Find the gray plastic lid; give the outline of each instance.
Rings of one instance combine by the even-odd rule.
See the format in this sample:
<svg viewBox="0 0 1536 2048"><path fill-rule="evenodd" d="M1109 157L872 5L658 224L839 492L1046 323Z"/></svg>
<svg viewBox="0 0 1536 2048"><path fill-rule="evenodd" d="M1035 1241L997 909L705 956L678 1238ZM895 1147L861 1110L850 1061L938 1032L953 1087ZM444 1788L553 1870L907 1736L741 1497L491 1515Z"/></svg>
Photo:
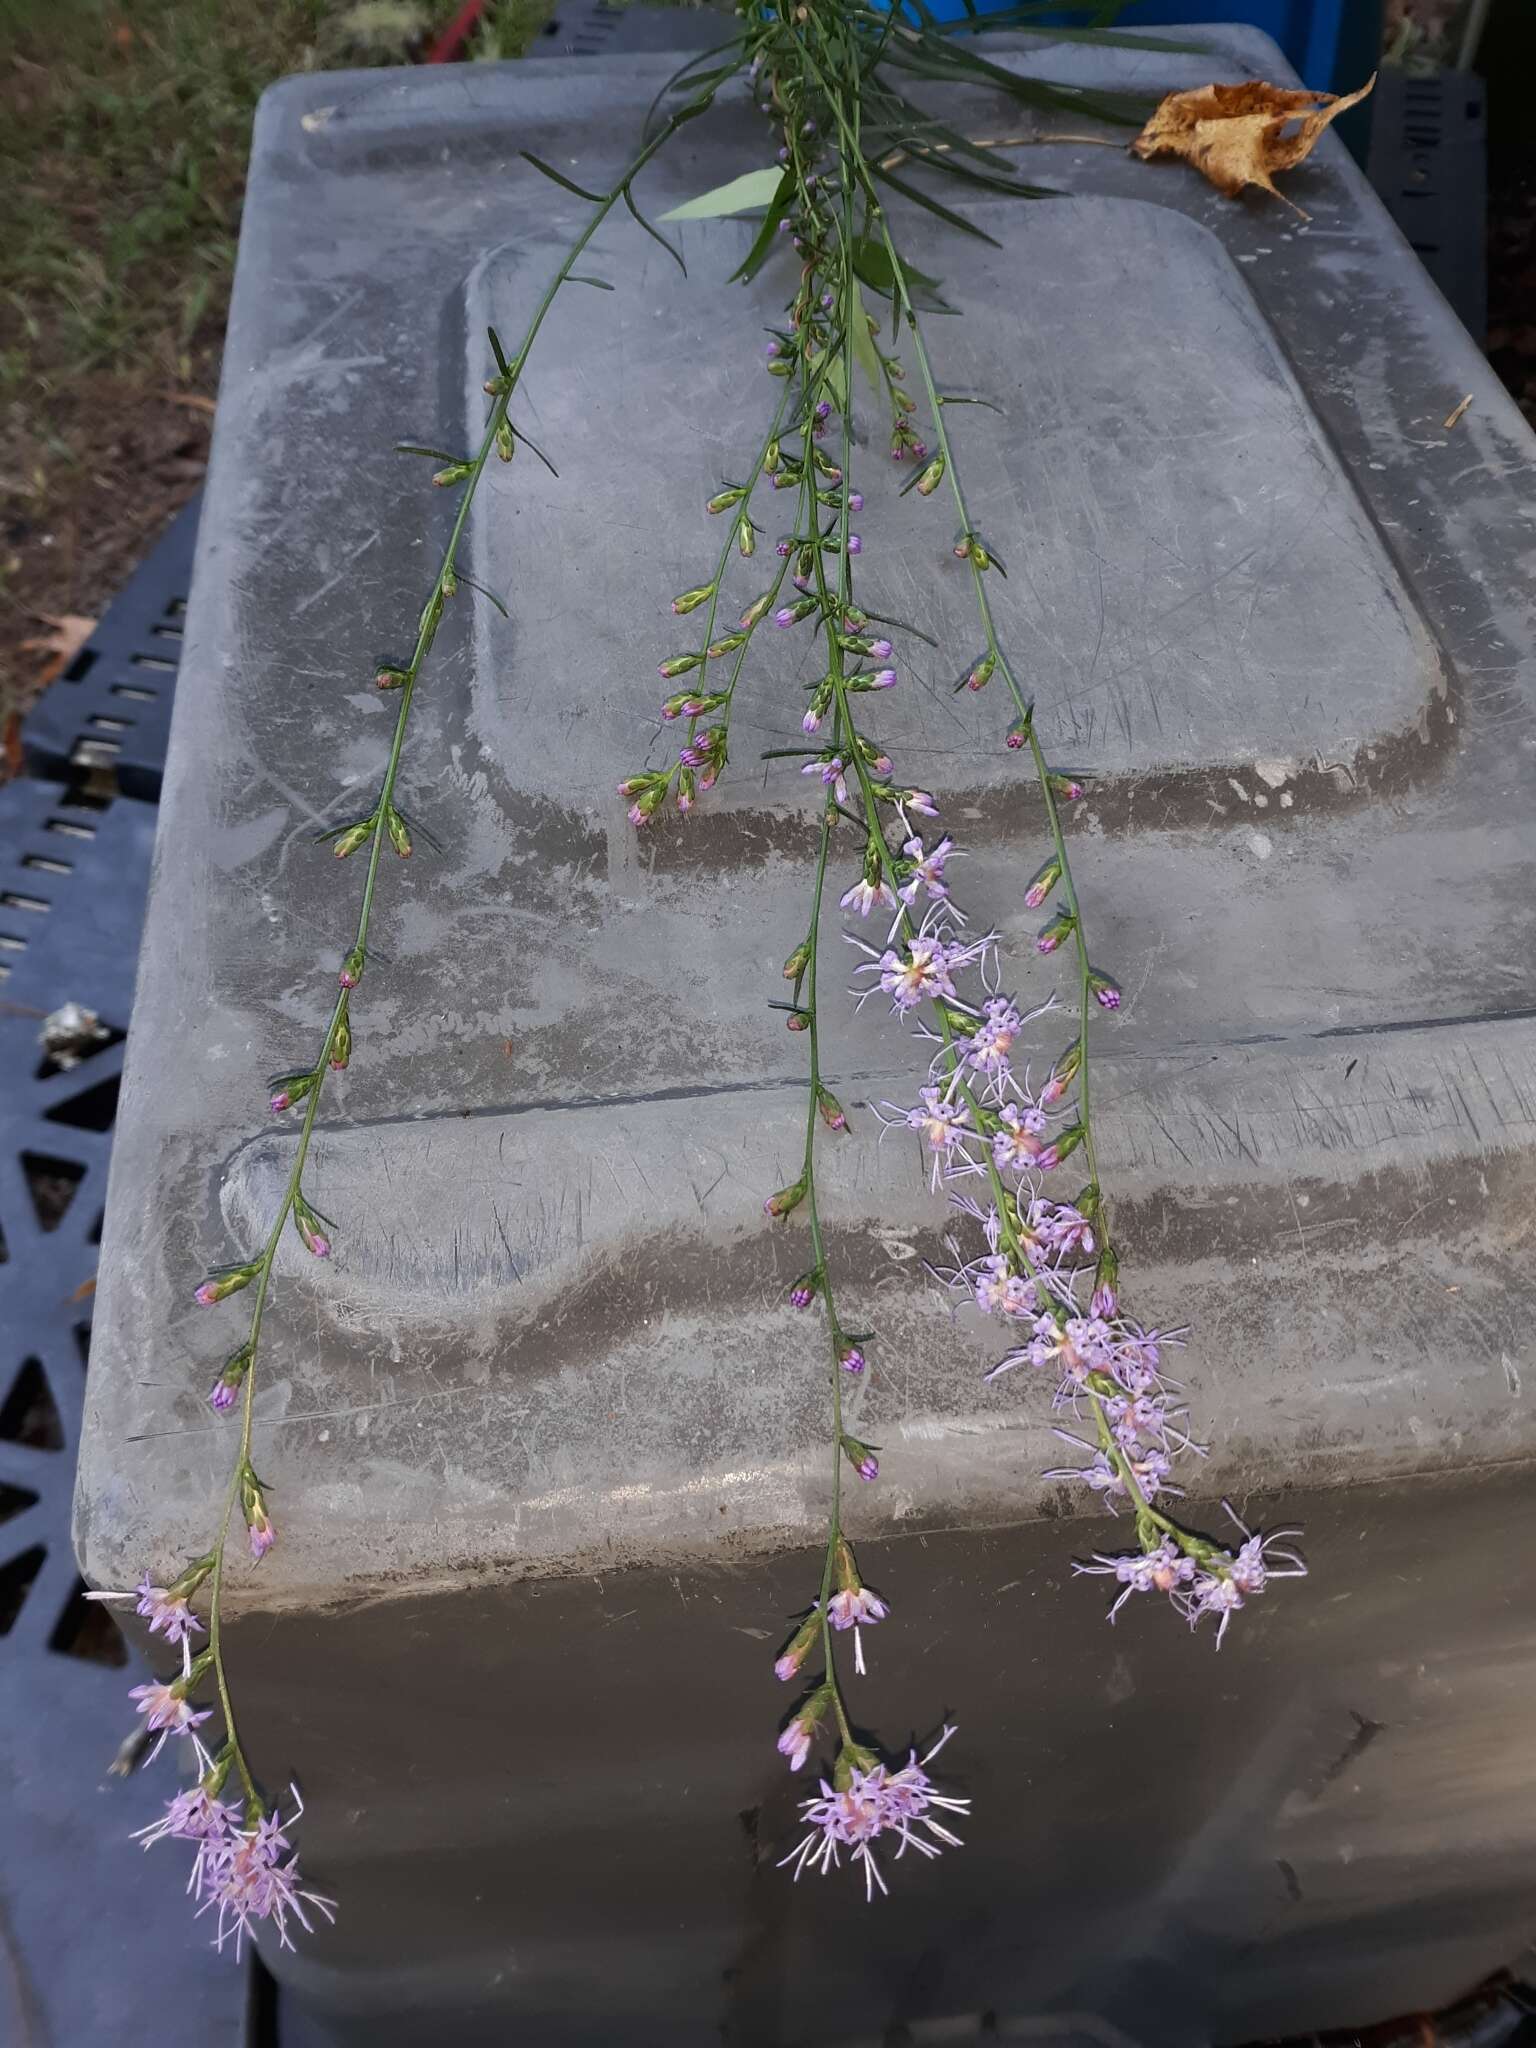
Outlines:
<svg viewBox="0 0 1536 2048"><path fill-rule="evenodd" d="M1009 566L996 595L1054 753L1096 777L1073 831L1096 954L1128 997L1099 1027L1104 1169L1127 1255L1128 1298L1148 1321L1194 1325L1184 1376L1212 1448L1198 1485L1277 1509L1286 1489L1530 1455L1530 1277L1517 1222L1531 1185L1533 974L1530 432L1334 140L1287 187L1312 218L1075 140L1019 151L1066 199L969 207L1001 251L897 217L966 313L930 328L945 384L997 402L954 421L978 520ZM725 285L750 225L685 226L688 282L622 218L591 254L616 291L564 295L516 408L561 477L520 456L476 508L472 570L512 611L456 604L422 688L402 794L444 849L387 871L352 1069L327 1092L309 1191L340 1228L328 1266L284 1248L269 1317L256 1447L283 1541L233 1598L271 1606L514 1573L730 1557L807 1540L824 1516L824 1359L816 1329L784 1305L804 1234L765 1222L761 1198L795 1171L804 1047L765 1006L806 916L811 804L794 764L756 759L797 732L799 636L748 668L729 782L684 825L632 832L612 784L660 752L655 665L676 643L668 595L703 578L720 539L702 500L751 460L777 389L753 363L789 287L776 263L749 289ZM288 1170L292 1130L261 1127L264 1075L311 1055L353 920L358 878L310 842L375 784L388 736L371 668L405 647L449 514L393 440L463 441L482 417L486 321L514 336L583 208L517 159L525 147L598 187L621 165L666 62L297 78L265 100L256 144L103 1250L76 1530L87 1575L117 1585L204 1545L233 1440L202 1397L244 1319L190 1305L202 1268L258 1239ZM852 1426L882 1447L883 1481L857 1499L859 1531L979 1524L1082 1509L1038 1473L1058 1456L1043 1388L979 1379L996 1343L926 1278L949 1223L913 1149L877 1138L869 1103L912 1101L924 1055L893 1023L833 1003L827 1059L856 1127L827 1168L826 1206L850 1319L879 1331ZM902 687L880 702L880 731L966 849L962 902L1000 930L1021 996L1047 992L1020 886L1043 847L998 700L952 694L977 640L943 502L903 499L867 403L861 591L940 643L901 638ZM1222 28L1212 57L1050 50L1052 74L1153 92L1273 66L1272 45ZM764 133L739 99L689 127L644 183L652 214L765 158ZM983 94L960 107L977 132L1027 134L1028 118Z"/></svg>

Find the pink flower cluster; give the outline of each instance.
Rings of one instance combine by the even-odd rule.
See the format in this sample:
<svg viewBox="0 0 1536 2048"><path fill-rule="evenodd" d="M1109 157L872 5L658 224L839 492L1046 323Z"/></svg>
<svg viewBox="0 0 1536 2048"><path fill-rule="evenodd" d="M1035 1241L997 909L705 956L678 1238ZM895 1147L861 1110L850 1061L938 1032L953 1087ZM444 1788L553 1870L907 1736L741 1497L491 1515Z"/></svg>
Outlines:
<svg viewBox="0 0 1536 2048"><path fill-rule="evenodd" d="M913 1749L908 1765L893 1772L878 1761L871 1766L841 1765L835 1775L838 1782L821 1781L818 1795L801 1803L801 1817L808 1831L779 1867L793 1866L796 1880L808 1868L826 1874L840 1865L843 1854L863 1869L867 1900L889 1891L873 1850L882 1838L894 1843L897 1861L909 1848L930 1859L939 1856L945 1847L962 1847L961 1839L937 1817L938 1813L969 1814L970 1801L937 1792L925 1769L955 1731L946 1725L938 1741L920 1760Z"/></svg>
<svg viewBox="0 0 1536 2048"><path fill-rule="evenodd" d="M335 1902L302 1886L297 1854L293 1852L277 1811L248 1822L240 1805L213 1797L201 1785L172 1797L160 1819L136 1834L146 1848L164 1838L192 1842L195 1852L188 1890L197 1902L197 1915L216 1913L215 1946L221 1950L231 1941L237 1963L245 1940L258 1922L270 1922L282 1947L293 1948L287 1924L290 1913L307 1932L313 1930L304 1906L316 1907L327 1920L334 1920ZM205 1751L199 1754L210 1773L213 1767ZM295 1791L296 1820L303 1810Z"/></svg>

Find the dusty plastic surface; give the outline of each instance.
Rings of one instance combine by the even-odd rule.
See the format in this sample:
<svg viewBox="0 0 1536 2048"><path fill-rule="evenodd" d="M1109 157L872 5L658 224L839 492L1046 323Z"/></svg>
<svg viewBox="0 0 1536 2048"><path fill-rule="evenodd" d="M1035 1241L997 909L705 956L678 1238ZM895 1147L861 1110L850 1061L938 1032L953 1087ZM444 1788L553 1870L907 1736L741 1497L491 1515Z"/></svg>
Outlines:
<svg viewBox="0 0 1536 2048"><path fill-rule="evenodd" d="M487 2039L832 2042L945 2015L1092 2012L1134 2034L1239 2038L1438 2005L1514 1951L1536 1905L1531 1636L1533 917L1530 433L1333 140L1288 188L1313 217L1219 198L1186 169L1065 142L1026 155L1070 200L979 212L1006 252L923 238L967 314L932 330L942 380L1005 405L956 427L979 521L1010 565L999 603L1056 754L1098 776L1074 832L1098 952L1129 998L1099 1030L1104 1165L1147 1320L1195 1324L1186 1379L1214 1449L1199 1484L1274 1524L1305 1499L1314 1579L1278 1591L1219 1658L1159 1613L1102 1626L1100 1589L1068 1580L1067 1559L1115 1539L1038 1473L1054 1461L1044 1389L979 1383L992 1335L952 1316L923 1273L945 1219L912 1155L875 1139L866 1101L910 1099L921 1055L891 1023L837 1015L827 1056L859 1128L827 1171L833 1250L880 1339L854 1427L885 1449L854 1526L901 1618L882 1633L870 1724L962 1718L953 1762L978 1798L971 1844L874 1919L766 1867L794 1843L767 1665L824 1515L823 1372L815 1332L782 1303L804 1247L760 1215L798 1145L802 1048L765 1006L803 921L811 815L793 764L754 760L795 733L794 635L747 681L732 783L687 823L634 838L612 782L655 752L656 665L676 636L664 602L719 545L701 503L758 445L774 390L752 367L785 278L713 295L751 229L686 227L690 283L628 222L604 228L590 266L619 290L568 293L547 328L519 412L562 476L519 459L476 509L472 570L513 612L455 606L418 703L402 800L445 844L388 873L350 1069L320 1123L309 1192L340 1227L327 1267L285 1249L274 1289L256 1445L283 1541L232 1593L248 1735L272 1773L303 1769L314 1867L348 1903L300 1981L370 2041L419 2039L419 2014L481 2009ZM371 667L402 648L448 516L393 439L463 440L479 419L486 319L516 334L580 207L515 159L527 147L598 187L621 163L665 64L290 80L261 113L112 1183L76 1518L86 1573L114 1585L204 1543L232 1442L202 1395L241 1318L190 1306L202 1267L256 1240L286 1172L292 1132L261 1127L264 1075L310 1053L355 912L355 878L310 843L378 777L388 735ZM963 901L1002 929L1024 993L1043 988L1018 887L1040 835L995 703L950 693L976 637L941 504L898 503L873 417L860 588L942 642L909 644L882 728L968 847ZM1050 73L1158 91L1282 68L1272 45L1233 29L1210 58L1050 51ZM692 125L647 181L653 213L763 159L762 131L735 106ZM982 95L958 109L988 134L1028 125Z"/></svg>

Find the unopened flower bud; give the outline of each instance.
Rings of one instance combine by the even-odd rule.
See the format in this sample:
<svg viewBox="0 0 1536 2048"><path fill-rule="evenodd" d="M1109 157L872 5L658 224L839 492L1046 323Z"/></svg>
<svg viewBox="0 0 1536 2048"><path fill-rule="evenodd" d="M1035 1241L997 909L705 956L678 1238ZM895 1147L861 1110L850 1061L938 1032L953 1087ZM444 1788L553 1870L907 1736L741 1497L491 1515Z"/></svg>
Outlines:
<svg viewBox="0 0 1536 2048"><path fill-rule="evenodd" d="M307 1250L315 1257L323 1259L329 1257L332 1249L331 1230L333 1226L309 1205L300 1193L295 1199L292 1213L296 1229Z"/></svg>
<svg viewBox="0 0 1536 2048"><path fill-rule="evenodd" d="M279 1114L305 1099L313 1090L317 1083L317 1075L313 1070L274 1077L269 1083L269 1107L274 1114Z"/></svg>
<svg viewBox="0 0 1536 2048"><path fill-rule="evenodd" d="M438 487L450 487L463 481L471 475L474 467L473 463L468 461L455 461L436 471L431 481Z"/></svg>
<svg viewBox="0 0 1536 2048"><path fill-rule="evenodd" d="M780 1218L792 1212L803 1201L806 1191L804 1178L777 1191L764 1202L765 1213L774 1218Z"/></svg>
<svg viewBox="0 0 1536 2048"><path fill-rule="evenodd" d="M788 980L799 980L805 972L810 960L812 948L810 939L806 939L797 946L786 959L783 966L783 977Z"/></svg>
<svg viewBox="0 0 1536 2048"><path fill-rule="evenodd" d="M791 1306L802 1310L809 1307L824 1283L820 1269L813 1268L800 1275L794 1283L788 1297Z"/></svg>
<svg viewBox="0 0 1536 2048"><path fill-rule="evenodd" d="M1072 1042L1058 1059L1041 1093L1041 1104L1050 1104L1060 1100L1066 1095L1075 1079L1081 1064L1082 1054L1081 1039Z"/></svg>
<svg viewBox="0 0 1536 2048"><path fill-rule="evenodd" d="M789 1015L786 1021L786 1028L792 1032L802 1032L809 1029L812 1020L809 1012L801 1010L795 1010Z"/></svg>
<svg viewBox="0 0 1536 2048"><path fill-rule="evenodd" d="M749 495L744 487L731 486L723 489L708 500L706 509L711 514L718 514L739 504Z"/></svg>
<svg viewBox="0 0 1536 2048"><path fill-rule="evenodd" d="M338 834L331 845L336 858L345 858L372 839L376 826L376 819L371 817L356 822Z"/></svg>
<svg viewBox="0 0 1536 2048"><path fill-rule="evenodd" d="M1052 771L1048 776L1048 784L1054 796L1059 800L1069 802L1077 801L1084 793L1084 786L1079 779Z"/></svg>
<svg viewBox="0 0 1536 2048"><path fill-rule="evenodd" d="M828 1704L830 1695L823 1687L801 1707L779 1736L776 1747L787 1760L792 1771L798 1771L806 1761L817 1726Z"/></svg>
<svg viewBox="0 0 1536 2048"><path fill-rule="evenodd" d="M804 597L789 605L781 607L775 614L775 624L781 628L791 627L809 617L817 608L817 601L809 597Z"/></svg>
<svg viewBox="0 0 1536 2048"><path fill-rule="evenodd" d="M1095 999L1103 1009L1114 1011L1120 1007L1122 999L1121 988L1113 977L1097 969L1090 967L1088 978L1088 986Z"/></svg>
<svg viewBox="0 0 1536 2048"><path fill-rule="evenodd" d="M943 479L946 467L945 459L942 454L933 459L917 478L915 488L918 494L926 497L932 495Z"/></svg>
<svg viewBox="0 0 1536 2048"><path fill-rule="evenodd" d="M813 1612L801 1625L785 1649L774 1662L775 1677L785 1682L797 1676L816 1641L820 1627L820 1615ZM787 1756L790 1750L782 1750Z"/></svg>
<svg viewBox="0 0 1536 2048"><path fill-rule="evenodd" d="M248 1342L227 1358L209 1393L209 1402L213 1409L222 1412L235 1405L239 1389L248 1374L254 1353L252 1345Z"/></svg>
<svg viewBox="0 0 1536 2048"><path fill-rule="evenodd" d="M195 1291L195 1298L202 1306L214 1305L248 1285L260 1270L262 1262L258 1259L246 1263L217 1269L208 1276Z"/></svg>
<svg viewBox="0 0 1536 2048"><path fill-rule="evenodd" d="M497 426L495 440L496 452L502 462L509 463L514 459L516 443L513 431L509 423L504 418Z"/></svg>
<svg viewBox="0 0 1536 2048"><path fill-rule="evenodd" d="M734 651L745 644L746 635L739 632L731 632L708 644L707 654L709 658L720 658Z"/></svg>
<svg viewBox="0 0 1536 2048"><path fill-rule="evenodd" d="M672 601L671 610L678 615L686 615L705 603L713 594L716 585L711 584L690 589L676 596Z"/></svg>
<svg viewBox="0 0 1536 2048"><path fill-rule="evenodd" d="M874 1448L845 1433L841 1438L841 1449L858 1476L866 1482L872 1482L878 1475L879 1466Z"/></svg>
<svg viewBox="0 0 1536 2048"><path fill-rule="evenodd" d="M856 1343L849 1341L841 1345L837 1352L837 1361L842 1370L854 1376L860 1375L865 1371L867 1362L865 1355Z"/></svg>
<svg viewBox="0 0 1536 2048"><path fill-rule="evenodd" d="M697 782L693 770L684 766L679 773L678 778L676 802L678 811L685 814L690 810L695 799L697 788Z"/></svg>
<svg viewBox="0 0 1536 2048"><path fill-rule="evenodd" d="M1083 1142L1085 1130L1081 1124L1074 1124L1056 1136L1049 1147L1037 1156L1036 1165L1043 1170L1053 1169L1073 1153Z"/></svg>
<svg viewBox="0 0 1536 2048"><path fill-rule="evenodd" d="M670 680L690 672L701 665L703 657L697 653L687 653L670 657L660 663L658 672L664 680Z"/></svg>
<svg viewBox="0 0 1536 2048"><path fill-rule="evenodd" d="M374 676L375 686L381 690L392 690L402 686L408 681L408 671L400 667L386 664L379 667Z"/></svg>
<svg viewBox="0 0 1536 2048"><path fill-rule="evenodd" d="M978 659L963 678L959 687L976 692L984 688L994 674L996 666L996 657L989 651Z"/></svg>
<svg viewBox="0 0 1536 2048"><path fill-rule="evenodd" d="M756 531L750 518L743 514L737 524L737 548L739 556L744 559L752 557L756 548Z"/></svg>
<svg viewBox="0 0 1536 2048"><path fill-rule="evenodd" d="M817 1109L828 1128L834 1131L843 1131L849 1126L846 1113L836 1097L823 1087L818 1086L817 1095Z"/></svg>
<svg viewBox="0 0 1536 2048"><path fill-rule="evenodd" d="M1024 900L1028 908L1039 909L1061 878L1061 862L1053 855L1044 862L1032 878L1025 891Z"/></svg>
<svg viewBox="0 0 1536 2048"><path fill-rule="evenodd" d="M347 1011L343 1008L332 1035L328 1060L332 1070L343 1071L349 1063L352 1047L352 1032Z"/></svg>
<svg viewBox="0 0 1536 2048"><path fill-rule="evenodd" d="M365 952L363 946L356 946L347 955L338 974L339 985L349 990L356 987L362 978L365 965Z"/></svg>
<svg viewBox="0 0 1536 2048"><path fill-rule="evenodd" d="M258 1562L270 1551L276 1540L275 1529L266 1505L264 1491L251 1466L246 1461L241 1468L239 1484L240 1504L247 1525L251 1555Z"/></svg>
<svg viewBox="0 0 1536 2048"><path fill-rule="evenodd" d="M1043 955L1053 953L1073 932L1075 921L1070 911L1062 910L1056 913L1040 931L1035 940L1036 951Z"/></svg>
<svg viewBox="0 0 1536 2048"><path fill-rule="evenodd" d="M751 602L741 616L739 623L743 631L750 631L766 614L772 602L774 593L769 590Z"/></svg>
<svg viewBox="0 0 1536 2048"><path fill-rule="evenodd" d="M387 830L393 850L401 858L411 857L412 849L412 842L406 823L399 813L391 806L386 815Z"/></svg>
<svg viewBox="0 0 1536 2048"><path fill-rule="evenodd" d="M1118 1277L1119 1261L1113 1250L1107 1246L1101 1251L1095 1272L1095 1284L1090 1305L1090 1315L1112 1321L1119 1313Z"/></svg>

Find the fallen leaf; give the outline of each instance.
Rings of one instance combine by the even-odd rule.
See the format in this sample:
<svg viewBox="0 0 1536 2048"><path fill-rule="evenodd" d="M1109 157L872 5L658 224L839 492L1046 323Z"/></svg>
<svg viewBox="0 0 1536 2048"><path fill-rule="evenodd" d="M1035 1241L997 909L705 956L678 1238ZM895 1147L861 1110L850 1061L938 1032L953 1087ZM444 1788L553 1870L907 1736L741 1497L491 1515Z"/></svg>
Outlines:
<svg viewBox="0 0 1536 2048"><path fill-rule="evenodd" d="M1329 123L1372 91L1374 74L1360 90L1343 96L1308 90L1291 90L1256 81L1238 85L1215 85L1167 94L1130 148L1144 160L1161 155L1179 156L1193 164L1218 189L1232 198L1254 184L1308 216L1273 185L1273 173L1293 168L1307 158Z"/></svg>
<svg viewBox="0 0 1536 2048"><path fill-rule="evenodd" d="M34 688L39 691L46 688L76 657L90 637L97 623L95 619L79 615L52 615L37 612L36 616L49 628L47 633L24 640L20 643L22 651L44 656L42 668L34 680Z"/></svg>

